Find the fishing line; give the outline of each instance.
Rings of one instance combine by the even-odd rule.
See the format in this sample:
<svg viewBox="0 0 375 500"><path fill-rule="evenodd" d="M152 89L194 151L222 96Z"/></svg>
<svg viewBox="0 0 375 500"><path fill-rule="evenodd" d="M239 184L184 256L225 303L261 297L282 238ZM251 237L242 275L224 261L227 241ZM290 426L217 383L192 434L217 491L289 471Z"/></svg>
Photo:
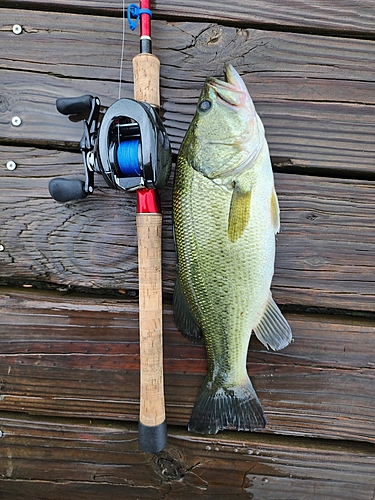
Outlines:
<svg viewBox="0 0 375 500"><path fill-rule="evenodd" d="M122 78L123 68L124 53L125 43L125 0L122 0L122 38L121 47L120 68L119 81L118 98L120 101L121 97ZM120 125L118 122L117 127L117 140L118 148L116 154L120 169L123 173L123 163L122 163L125 159L123 158L124 154L120 150L121 145L120 138Z"/></svg>
<svg viewBox="0 0 375 500"><path fill-rule="evenodd" d="M125 39L125 18L126 20L125 12L125 0L122 0L122 37L121 52L120 67L119 84L119 88L118 99L121 99L121 88L122 82L123 62L124 57Z"/></svg>
<svg viewBox="0 0 375 500"><path fill-rule="evenodd" d="M118 165L122 174L126 177L140 176L142 174L139 161L139 156L140 140L127 140L121 143L120 124L118 121L117 128L117 142L118 146L116 152ZM141 15L145 13L152 17L152 12L148 9L141 9L135 4L130 4L128 7L126 16L125 9L125 0L122 0L122 37L121 50L120 67L119 84L118 99L121 99L122 78L125 44L125 40L126 18L127 18L129 27L132 31L135 30Z"/></svg>
<svg viewBox="0 0 375 500"><path fill-rule="evenodd" d="M131 140L123 142L118 145L117 152L117 161L122 174L127 177L141 176L141 170L139 162L139 152L140 142L137 138L137 140Z"/></svg>

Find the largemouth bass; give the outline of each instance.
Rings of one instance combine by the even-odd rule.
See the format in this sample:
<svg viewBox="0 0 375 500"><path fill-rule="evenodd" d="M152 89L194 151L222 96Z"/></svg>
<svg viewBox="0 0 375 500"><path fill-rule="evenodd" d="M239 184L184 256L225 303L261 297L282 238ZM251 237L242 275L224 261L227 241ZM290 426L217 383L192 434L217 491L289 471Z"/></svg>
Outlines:
<svg viewBox="0 0 375 500"><path fill-rule="evenodd" d="M291 329L271 296L270 287L274 271L275 235L279 230L279 208L264 128L244 83L235 69L229 64L225 66L226 82L210 77L206 81L199 100L196 112L181 146L176 169L173 193L173 214L178 273L174 294L174 313L176 324L183 335L197 341L203 334L208 358L208 374L198 395L189 423L189 430L205 434L213 434L225 428L251 431L264 428L266 423L263 409L249 378L246 367L247 352L252 330L266 347L277 351L288 345L292 337Z"/></svg>

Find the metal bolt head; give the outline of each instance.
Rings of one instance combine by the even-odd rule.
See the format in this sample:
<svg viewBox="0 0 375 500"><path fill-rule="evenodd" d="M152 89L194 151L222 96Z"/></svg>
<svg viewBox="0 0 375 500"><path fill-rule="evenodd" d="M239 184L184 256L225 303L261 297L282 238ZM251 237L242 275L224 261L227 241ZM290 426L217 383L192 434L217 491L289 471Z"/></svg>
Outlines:
<svg viewBox="0 0 375 500"><path fill-rule="evenodd" d="M4 245L0 244L0 252L3 252L5 249Z"/></svg>
<svg viewBox="0 0 375 500"><path fill-rule="evenodd" d="M11 121L11 122L13 126L18 127L21 125L22 121L20 117L16 116L14 116Z"/></svg>
<svg viewBox="0 0 375 500"><path fill-rule="evenodd" d="M13 33L17 35L21 34L23 30L21 25L17 24L16 24L14 25L13 25L12 29Z"/></svg>
<svg viewBox="0 0 375 500"><path fill-rule="evenodd" d="M11 171L15 170L17 166L17 165L13 160L9 160L6 164L6 168Z"/></svg>

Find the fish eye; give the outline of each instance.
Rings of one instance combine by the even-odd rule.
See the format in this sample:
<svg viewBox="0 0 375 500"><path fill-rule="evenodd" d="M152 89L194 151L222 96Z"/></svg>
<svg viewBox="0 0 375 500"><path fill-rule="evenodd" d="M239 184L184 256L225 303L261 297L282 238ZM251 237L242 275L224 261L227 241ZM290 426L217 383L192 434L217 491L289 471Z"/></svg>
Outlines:
<svg viewBox="0 0 375 500"><path fill-rule="evenodd" d="M198 108L199 106L199 110L204 112L210 110L212 105L211 101L207 100L204 100L200 102Z"/></svg>

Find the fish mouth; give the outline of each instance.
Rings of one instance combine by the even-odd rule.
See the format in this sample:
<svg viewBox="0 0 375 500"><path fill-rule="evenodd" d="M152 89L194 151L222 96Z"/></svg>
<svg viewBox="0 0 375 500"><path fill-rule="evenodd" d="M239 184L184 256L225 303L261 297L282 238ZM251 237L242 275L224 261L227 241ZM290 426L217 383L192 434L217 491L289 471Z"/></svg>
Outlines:
<svg viewBox="0 0 375 500"><path fill-rule="evenodd" d="M225 64L224 71L226 80L225 81L212 77L207 78L206 82L207 86L213 90L218 98L219 101L234 110L237 106L244 106L249 95L245 85L241 77L231 64Z"/></svg>

